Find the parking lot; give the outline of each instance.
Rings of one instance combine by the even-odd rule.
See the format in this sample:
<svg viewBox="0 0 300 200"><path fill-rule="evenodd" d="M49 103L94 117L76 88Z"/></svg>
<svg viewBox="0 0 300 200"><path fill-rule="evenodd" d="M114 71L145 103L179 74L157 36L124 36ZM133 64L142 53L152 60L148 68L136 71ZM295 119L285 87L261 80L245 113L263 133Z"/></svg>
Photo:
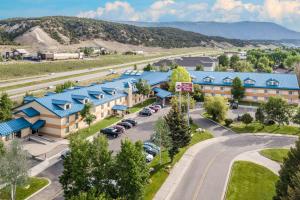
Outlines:
<svg viewBox="0 0 300 200"><path fill-rule="evenodd" d="M151 116L147 117L143 117L139 116L135 118L134 118L138 123L138 125L130 129L128 129L122 134L117 138L112 139L111 137L109 140L109 146L110 150L112 150L116 152L120 150L120 147L121 141L127 138L134 142L141 140L142 141L148 141L153 133L153 128L155 123L159 117L163 117L164 116L168 113L169 109L170 108L164 108L159 111Z"/></svg>

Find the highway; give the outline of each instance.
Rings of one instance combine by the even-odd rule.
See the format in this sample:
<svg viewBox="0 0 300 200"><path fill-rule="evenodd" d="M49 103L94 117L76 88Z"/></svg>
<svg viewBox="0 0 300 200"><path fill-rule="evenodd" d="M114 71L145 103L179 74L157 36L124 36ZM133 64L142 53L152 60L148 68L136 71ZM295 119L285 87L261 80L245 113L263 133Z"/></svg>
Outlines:
<svg viewBox="0 0 300 200"><path fill-rule="evenodd" d="M27 79L22 78L21 80L16 80L12 82L1 82L0 87L5 87L24 84L37 81L44 81L53 79L58 78L63 78L58 80L40 83L34 85L21 87L16 88L7 90L6 93L13 99L17 98L24 95L27 91L29 92L36 91L47 88L47 87L56 85L61 84L67 81L85 81L101 77L107 75L109 69L113 69L117 72L122 72L128 69L132 69L135 64L140 69L149 63L152 63L159 60L163 59L172 58L190 55L199 55L204 53L197 52L195 53L188 53L169 56L165 56L157 58L150 59L139 61L110 66L107 66L99 68L95 68L80 70L50 74L47 76L35 77ZM74 75L74 77L64 78L62 77L71 76Z"/></svg>

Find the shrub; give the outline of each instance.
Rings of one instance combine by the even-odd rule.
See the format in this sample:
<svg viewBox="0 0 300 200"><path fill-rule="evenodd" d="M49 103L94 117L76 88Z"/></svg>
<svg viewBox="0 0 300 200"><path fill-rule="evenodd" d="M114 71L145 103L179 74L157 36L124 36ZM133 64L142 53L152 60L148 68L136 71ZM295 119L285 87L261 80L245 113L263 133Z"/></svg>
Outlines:
<svg viewBox="0 0 300 200"><path fill-rule="evenodd" d="M233 120L229 118L227 119L225 119L225 126L229 127L233 122Z"/></svg>
<svg viewBox="0 0 300 200"><path fill-rule="evenodd" d="M251 123L252 123L253 119L253 118L249 113L245 113L243 116L242 114L241 121L247 125Z"/></svg>

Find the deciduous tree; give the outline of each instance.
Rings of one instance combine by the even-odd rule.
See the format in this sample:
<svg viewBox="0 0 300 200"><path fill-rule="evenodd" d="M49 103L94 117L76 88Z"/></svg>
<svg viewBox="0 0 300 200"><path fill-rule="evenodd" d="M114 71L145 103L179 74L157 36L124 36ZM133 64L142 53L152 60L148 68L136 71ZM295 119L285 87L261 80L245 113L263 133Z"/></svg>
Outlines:
<svg viewBox="0 0 300 200"><path fill-rule="evenodd" d="M148 182L149 178L149 170L143 151L142 143L138 142L134 144L127 139L121 142L121 148L120 152L116 155L115 168L115 177L116 183L118 187L118 196L122 199L131 199L138 200L143 199L144 191L145 187Z"/></svg>
<svg viewBox="0 0 300 200"><path fill-rule="evenodd" d="M137 93L143 95L149 95L151 92L151 87L147 82L146 80L140 79L138 79L140 80L136 83Z"/></svg>
<svg viewBox="0 0 300 200"><path fill-rule="evenodd" d="M227 55L223 54L224 55L219 56L218 60L219 58L219 65L225 66L229 66L229 59Z"/></svg>
<svg viewBox="0 0 300 200"><path fill-rule="evenodd" d="M170 85L170 91L175 91L175 88L176 82L191 82L191 78L189 73L186 69L186 68L180 66L173 70L173 71L170 78L170 82L169 87Z"/></svg>
<svg viewBox="0 0 300 200"><path fill-rule="evenodd" d="M207 113L208 114L212 116L213 120L220 121L221 121L225 120L227 113L227 112L229 108L227 104L228 104L228 100L221 96L206 96L205 99L204 104L204 108Z"/></svg>
<svg viewBox="0 0 300 200"><path fill-rule="evenodd" d="M13 102L10 100L9 96L5 93L3 93L0 98L0 122L10 120L12 117Z"/></svg>
<svg viewBox="0 0 300 200"><path fill-rule="evenodd" d="M236 66L237 66L238 63L240 59L239 58L237 55L233 55L230 59L230 67L233 68Z"/></svg>
<svg viewBox="0 0 300 200"><path fill-rule="evenodd" d="M263 105L263 109L267 119L270 120L272 120L278 123L279 125L288 124L292 116L293 112L293 108L292 106L288 104L288 102L281 97L270 97L268 101L264 104Z"/></svg>
<svg viewBox="0 0 300 200"><path fill-rule="evenodd" d="M8 147L5 152L1 157L0 155L0 179L2 183L5 183L9 185L11 189L11 200L15 200L16 198L16 187L25 184L27 180L28 176L28 171L27 154L23 149L23 148L20 140L14 139Z"/></svg>

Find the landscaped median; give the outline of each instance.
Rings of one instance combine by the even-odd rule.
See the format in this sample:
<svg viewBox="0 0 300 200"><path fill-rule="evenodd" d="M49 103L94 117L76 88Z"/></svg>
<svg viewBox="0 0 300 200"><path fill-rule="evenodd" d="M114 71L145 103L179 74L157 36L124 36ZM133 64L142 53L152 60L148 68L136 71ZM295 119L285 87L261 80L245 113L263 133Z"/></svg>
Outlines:
<svg viewBox="0 0 300 200"><path fill-rule="evenodd" d="M145 192L145 200L152 200L155 195L167 178L169 174L169 173L175 164L177 163L187 150L189 148L195 144L205 140L210 139L213 137L209 132L199 133L196 132L197 127L196 125L192 125L192 130L193 135L190 143L187 147L180 149L179 153L176 155L172 163L168 155L168 151L163 151L162 154L162 164L160 164L160 157L158 156L154 159L150 165L154 170L151 174L151 178L150 176L151 181L147 186Z"/></svg>
<svg viewBox="0 0 300 200"><path fill-rule="evenodd" d="M107 118L106 118L90 126L90 128L86 128L82 129L75 133L75 135L78 135L84 138L87 138L97 133L102 129L110 126L116 123L121 120L122 120L122 117L112 116ZM151 99L148 99L141 103L136 105L129 109L129 112L132 113L138 112L138 111L147 106L150 105L155 102L155 99Z"/></svg>
<svg viewBox="0 0 300 200"><path fill-rule="evenodd" d="M275 185L278 179L278 176L268 169L260 165L251 162L245 161L236 161L233 165L229 182L226 195L226 200L259 200L271 200L275 194Z"/></svg>
<svg viewBox="0 0 300 200"><path fill-rule="evenodd" d="M22 200L26 199L43 188L49 184L49 182L47 179L43 178L41 178L31 177L30 179L29 177L28 183L24 185L26 186L21 187L17 187L16 192L16 199L18 200ZM0 199L10 199L10 187L8 186L0 190Z"/></svg>
<svg viewBox="0 0 300 200"><path fill-rule="evenodd" d="M260 123L256 122L246 125L246 124L239 122L237 123L235 123L231 124L230 128L237 133L270 133L275 134L294 135L299 135L300 137L300 127L284 125L280 125L280 126L276 124L274 125L264 125Z"/></svg>
<svg viewBox="0 0 300 200"><path fill-rule="evenodd" d="M289 150L290 149L263 149L265 150L261 150L259 153L263 156L267 158L276 162L283 163L285 158L287 158Z"/></svg>

